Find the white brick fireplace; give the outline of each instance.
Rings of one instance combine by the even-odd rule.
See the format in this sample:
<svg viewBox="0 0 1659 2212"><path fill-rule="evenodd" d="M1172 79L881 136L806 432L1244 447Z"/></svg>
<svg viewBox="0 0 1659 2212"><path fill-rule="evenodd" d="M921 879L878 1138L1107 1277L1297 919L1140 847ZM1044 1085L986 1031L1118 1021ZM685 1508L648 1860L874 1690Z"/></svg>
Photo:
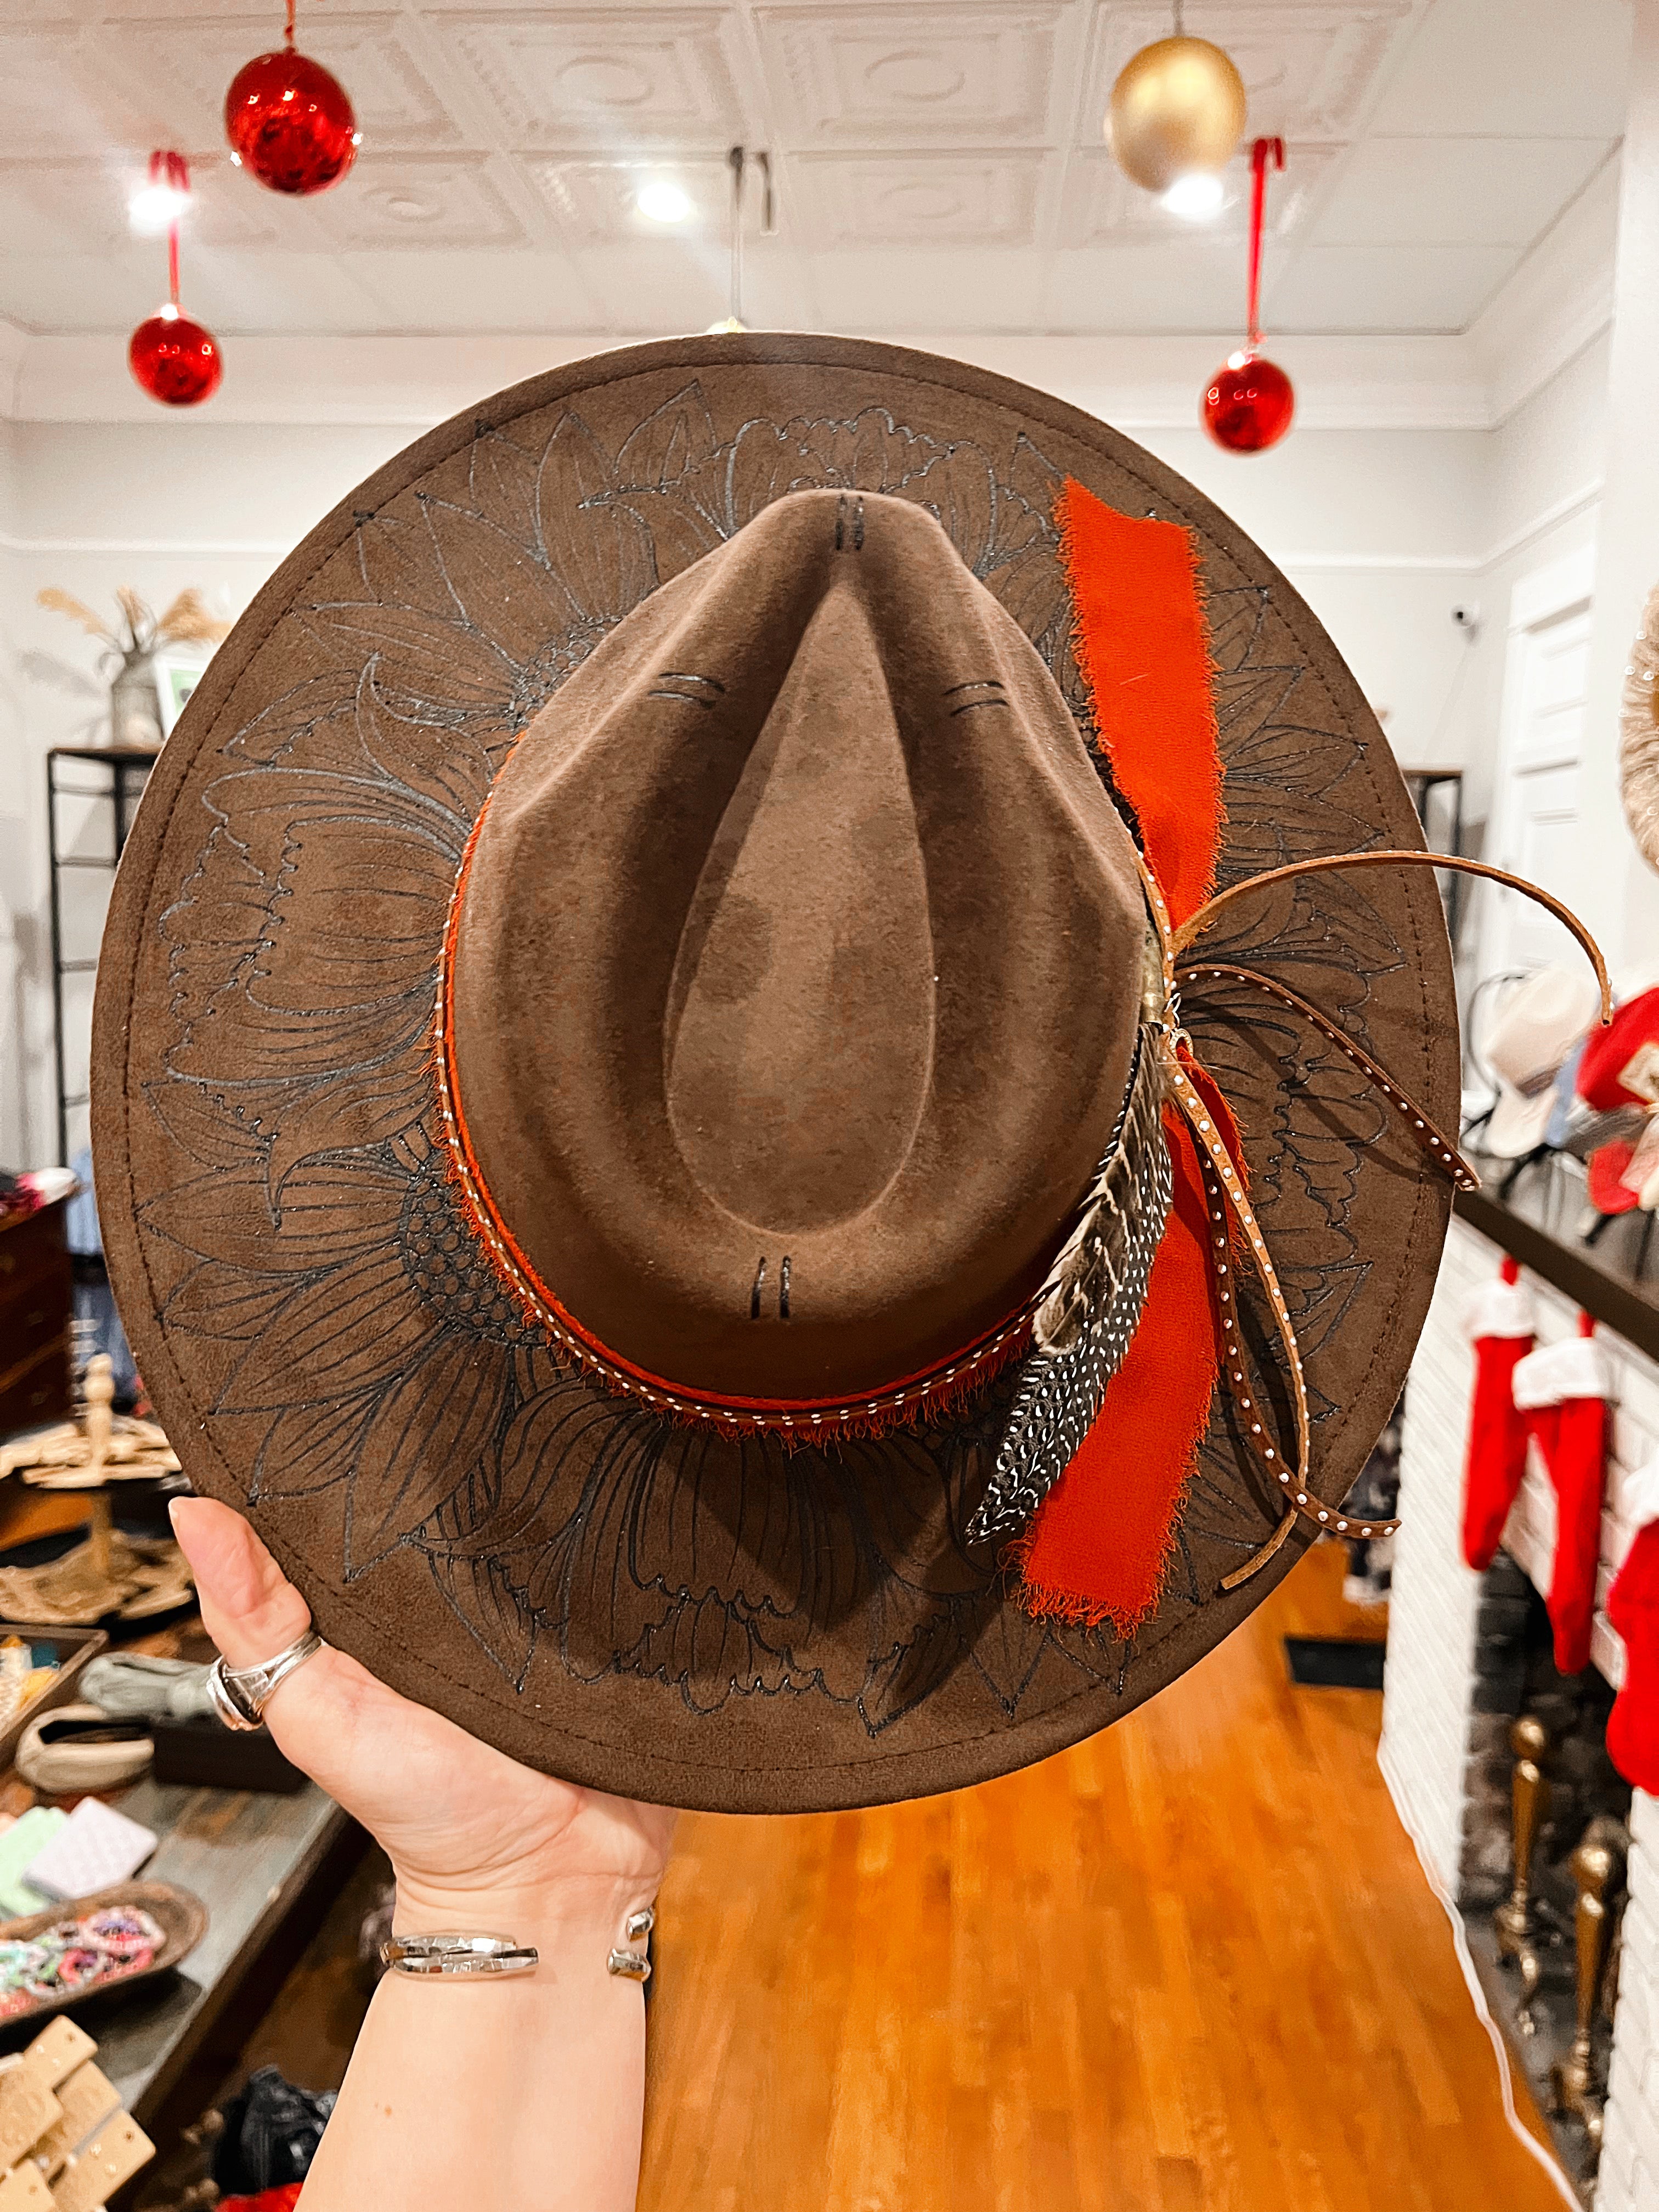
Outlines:
<svg viewBox="0 0 1659 2212"><path fill-rule="evenodd" d="M1466 1871L1466 1824L1474 1786L1471 1747L1482 1578L1463 1566L1459 1545L1464 1447L1474 1366L1463 1318L1473 1295L1496 1278L1503 1253L1461 1219L1454 1219L1428 1322L1410 1374L1403 1429L1399 1534L1394 1569L1381 1762L1401 1813L1449 1893L1459 1894ZM1627 1904L1595 2212L1659 2212L1659 1801L1637 1793L1632 1808ZM1634 1533L1620 1513L1625 1478L1659 1453L1659 1367L1604 1325L1597 1331L1613 1370L1616 1392L1592 1661L1615 1688L1622 1678L1623 1648L1602 1612L1607 1590ZM1540 1589L1547 1587L1554 1544L1553 1496L1535 1455L1505 1533L1504 1548ZM1539 1315L1538 1342L1553 1342L1575 1331L1577 1310L1551 1285L1528 1273Z"/></svg>

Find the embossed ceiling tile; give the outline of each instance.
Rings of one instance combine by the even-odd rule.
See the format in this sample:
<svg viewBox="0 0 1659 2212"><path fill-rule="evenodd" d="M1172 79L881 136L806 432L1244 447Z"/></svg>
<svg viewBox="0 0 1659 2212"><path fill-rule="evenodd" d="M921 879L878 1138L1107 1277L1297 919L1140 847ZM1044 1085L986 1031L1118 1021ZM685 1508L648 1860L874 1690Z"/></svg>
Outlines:
<svg viewBox="0 0 1659 2212"><path fill-rule="evenodd" d="M224 341L228 374L234 362L234 340L239 333L275 331L373 332L383 327L383 310L334 252L250 255L238 251L198 248L186 268L187 304Z"/></svg>
<svg viewBox="0 0 1659 2212"><path fill-rule="evenodd" d="M69 333L106 331L118 346L136 323L155 311L166 289L154 266L143 265L131 255L42 252L0 257L0 315L30 331Z"/></svg>
<svg viewBox="0 0 1659 2212"><path fill-rule="evenodd" d="M864 143L1037 140L1049 136L1054 40L1060 8L1039 2L1024 7L963 4L866 8L760 8L755 19L768 76L783 116L785 142L799 147L830 141Z"/></svg>
<svg viewBox="0 0 1659 2212"><path fill-rule="evenodd" d="M1613 149L1606 139L1561 137L1382 137L1370 136L1350 155L1337 189L1325 205L1312 235L1322 245L1483 244L1528 246L1576 195Z"/></svg>
<svg viewBox="0 0 1659 2212"><path fill-rule="evenodd" d="M146 162L136 155L129 159L0 161L0 235L27 241L31 252L126 252L147 257L158 285L165 273L165 246L160 240L137 240L127 214L130 197L147 181ZM279 209L220 155L191 156L192 201L183 230L186 265L196 246L234 246L253 249L288 241L287 209ZM308 241L317 242L302 210L297 228Z"/></svg>
<svg viewBox="0 0 1659 2212"><path fill-rule="evenodd" d="M744 302L745 316L754 329L811 331L828 327L819 305L815 279L816 260L799 250L787 236L751 244L744 255Z"/></svg>
<svg viewBox="0 0 1659 2212"><path fill-rule="evenodd" d="M191 0L4 0L8 20L102 26L111 21L189 21L192 15ZM216 0L212 11L216 16L241 16L268 33L273 19L281 26L281 0Z"/></svg>
<svg viewBox="0 0 1659 2212"><path fill-rule="evenodd" d="M447 255L439 265L426 253L383 249L342 257L342 264L380 307L380 327L403 331L460 334L589 331L604 327L593 295L570 258L555 251L478 249Z"/></svg>
<svg viewBox="0 0 1659 2212"><path fill-rule="evenodd" d="M454 155L362 157L343 188L318 196L308 206L327 240L342 251L383 246L407 249L510 248L527 243L526 230L490 172L489 156Z"/></svg>
<svg viewBox="0 0 1659 2212"><path fill-rule="evenodd" d="M816 257L812 274L826 328L861 335L902 337L920 331L941 335L1022 331L1035 327L1048 256L1025 249L942 247L925 254L887 246L823 252Z"/></svg>
<svg viewBox="0 0 1659 2212"><path fill-rule="evenodd" d="M1491 0L1435 0L1383 96L1371 128L1387 133L1614 137L1625 127L1633 9L1623 0L1506 0L1495 10Z"/></svg>
<svg viewBox="0 0 1659 2212"><path fill-rule="evenodd" d="M1133 241L1115 246L1065 250L1054 253L1041 306L1042 328L1075 334L1242 331L1246 307L1244 259L1235 240L1188 237L1184 241ZM1195 386L1192 400L1195 420L1200 394Z"/></svg>
<svg viewBox="0 0 1659 2212"><path fill-rule="evenodd" d="M9 25L0 31L0 143L9 155L86 153L118 134L122 102L97 65L98 40L93 33L61 23L32 29Z"/></svg>
<svg viewBox="0 0 1659 2212"><path fill-rule="evenodd" d="M1195 10L1188 27L1195 34L1213 37L1231 54L1247 86L1249 132L1299 140L1345 140L1353 136L1382 70L1410 27L1411 0L1245 0L1243 4ZM1098 6L1081 129L1089 141L1098 132L1116 75L1140 46L1170 34L1170 9L1146 0L1123 8L1105 0Z"/></svg>
<svg viewBox="0 0 1659 2212"><path fill-rule="evenodd" d="M653 161L608 161L575 157L531 157L520 163L557 222L562 235L571 244L601 244L636 238L661 241L726 234L730 218L731 180L725 159L713 156L670 156ZM643 215L638 204L641 191L652 184L672 184L686 196L690 210L684 222L670 227Z"/></svg>
<svg viewBox="0 0 1659 2212"><path fill-rule="evenodd" d="M528 149L600 142L615 152L637 145L726 141L745 134L725 44L725 11L634 8L599 10L471 11L428 17L432 34L460 68L475 76L512 145Z"/></svg>
<svg viewBox="0 0 1659 2212"><path fill-rule="evenodd" d="M1059 241L1065 247L1087 247L1130 240L1164 240L1176 246L1188 241L1200 244L1219 238L1239 241L1247 234L1250 191L1249 165L1242 156L1229 166L1224 176L1227 199L1217 217L1200 222L1188 221L1165 209L1158 198L1131 183L1103 146L1074 151L1067 167L1060 222ZM1328 145L1290 145L1285 171L1270 179L1266 215L1268 234L1282 239L1294 235L1305 225L1340 151Z"/></svg>
<svg viewBox="0 0 1659 2212"><path fill-rule="evenodd" d="M1270 331L1274 325L1304 333L1413 332L1454 334L1466 330L1521 258L1517 247L1486 246L1303 246L1283 273L1271 274L1265 289L1264 319Z"/></svg>
<svg viewBox="0 0 1659 2212"><path fill-rule="evenodd" d="M1029 246L1034 243L1044 155L1034 150L987 154L804 155L791 161L792 204L799 217L794 229L811 246L824 248L900 246Z"/></svg>
<svg viewBox="0 0 1659 2212"><path fill-rule="evenodd" d="M98 34L110 58L146 106L181 143L201 139L204 118L216 126L229 81L246 60L280 44L281 11L273 5L262 21L221 12L163 22L128 21L110 24ZM391 13L350 14L313 7L304 17L302 46L338 76L350 95L367 146L443 148L465 143L474 135L446 100L412 47L404 22Z"/></svg>
<svg viewBox="0 0 1659 2212"><path fill-rule="evenodd" d="M623 336L657 336L704 328L727 311L729 257L714 241L684 242L657 240L577 248L572 256L599 304L604 328Z"/></svg>
<svg viewBox="0 0 1659 2212"><path fill-rule="evenodd" d="M730 258L723 242L716 240L671 240L659 238L578 248L572 256L597 300L605 330L631 337L702 331L728 313ZM799 256L757 244L744 256L744 319L754 328L811 326L818 321L806 289L806 276Z"/></svg>

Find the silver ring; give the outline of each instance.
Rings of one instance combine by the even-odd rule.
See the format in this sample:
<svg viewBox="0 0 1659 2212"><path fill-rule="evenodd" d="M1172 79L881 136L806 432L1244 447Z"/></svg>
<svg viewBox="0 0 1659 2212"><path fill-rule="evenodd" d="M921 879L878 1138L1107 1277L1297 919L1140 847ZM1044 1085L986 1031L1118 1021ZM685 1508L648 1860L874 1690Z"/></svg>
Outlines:
<svg viewBox="0 0 1659 2212"><path fill-rule="evenodd" d="M539 1960L536 1948L519 1945L514 1939L490 1935L444 1932L422 1935L392 1936L380 1944L380 1961L393 1971L416 1977L482 1978L517 1976L533 1972Z"/></svg>
<svg viewBox="0 0 1659 2212"><path fill-rule="evenodd" d="M260 1664L240 1669L228 1668L222 1657L215 1661L208 1672L208 1695L220 1720L231 1729L250 1731L260 1728L264 1706L278 1684L324 1647L323 1640L311 1627L271 1659Z"/></svg>

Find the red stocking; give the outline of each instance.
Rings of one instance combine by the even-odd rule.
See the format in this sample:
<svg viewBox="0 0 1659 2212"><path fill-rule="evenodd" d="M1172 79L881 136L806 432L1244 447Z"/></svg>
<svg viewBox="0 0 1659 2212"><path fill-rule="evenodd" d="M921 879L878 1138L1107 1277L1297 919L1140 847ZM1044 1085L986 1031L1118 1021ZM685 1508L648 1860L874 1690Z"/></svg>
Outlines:
<svg viewBox="0 0 1659 2212"><path fill-rule="evenodd" d="M1581 1316L1578 1335L1534 1352L1516 1366L1513 1395L1544 1461L1556 1495L1558 1529L1551 1587L1547 1601L1554 1632L1554 1662L1562 1674L1577 1674L1589 1662L1600 1543L1605 1468L1608 1376L1589 1316Z"/></svg>
<svg viewBox="0 0 1659 2212"><path fill-rule="evenodd" d="M1476 1370L1466 1456L1462 1551L1468 1565L1480 1572L1490 1566L1525 1471L1527 1426L1512 1398L1514 1367L1533 1347L1534 1323L1530 1293L1519 1284L1517 1262L1507 1256L1502 1265L1500 1282L1491 1285L1474 1300L1466 1324L1474 1343Z"/></svg>
<svg viewBox="0 0 1659 2212"><path fill-rule="evenodd" d="M1625 1779L1651 1794L1659 1794L1659 1462L1655 1462L1626 1484L1625 1507L1639 1525L1633 1543L1608 1595L1608 1619L1625 1644L1625 1677L1607 1725L1607 1752Z"/></svg>

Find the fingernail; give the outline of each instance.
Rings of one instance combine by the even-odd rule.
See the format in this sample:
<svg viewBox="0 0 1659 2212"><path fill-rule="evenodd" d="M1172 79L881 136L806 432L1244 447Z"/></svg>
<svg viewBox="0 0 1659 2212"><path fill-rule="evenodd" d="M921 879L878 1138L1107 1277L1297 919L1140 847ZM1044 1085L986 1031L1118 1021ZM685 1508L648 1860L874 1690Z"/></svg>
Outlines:
<svg viewBox="0 0 1659 2212"><path fill-rule="evenodd" d="M175 1537L184 1542L191 1517L204 1501L193 1496L175 1498L169 1502L168 1510L170 1521Z"/></svg>

